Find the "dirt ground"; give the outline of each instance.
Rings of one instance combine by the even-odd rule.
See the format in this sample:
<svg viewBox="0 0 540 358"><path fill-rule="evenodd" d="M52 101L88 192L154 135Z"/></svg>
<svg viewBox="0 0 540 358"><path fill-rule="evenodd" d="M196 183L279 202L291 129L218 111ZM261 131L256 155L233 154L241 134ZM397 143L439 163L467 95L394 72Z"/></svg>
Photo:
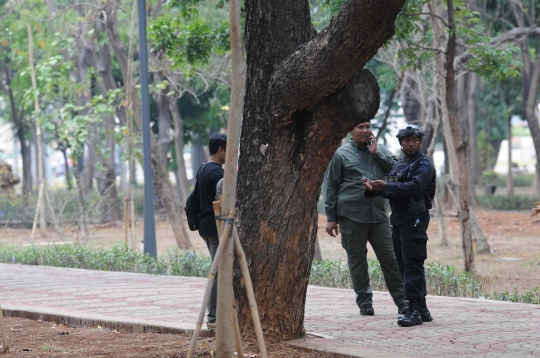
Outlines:
<svg viewBox="0 0 540 358"><path fill-rule="evenodd" d="M45 357L49 358L60 357L105 357L156 358L181 358L186 357L190 342L190 338L171 334L149 333L140 334L122 333L108 329L92 328L77 328L65 326L59 326L54 323L17 318L4 318L10 351L5 354L0 347L0 357L12 358L19 357ZM318 358L331 357L325 354L315 352L311 353L298 350L284 344L275 344L266 346L270 357ZM214 343L214 338L205 338L199 340L198 348L194 357L205 358L213 357ZM246 358L259 357L256 342L248 342L243 345Z"/></svg>
<svg viewBox="0 0 540 358"><path fill-rule="evenodd" d="M475 256L477 274L489 284L488 291L513 291L515 287L520 291L540 286L540 221L530 217L530 213L525 211L518 212L486 211L478 210L477 214L482 228L492 249L492 254ZM462 255L459 224L457 217L447 215L445 218L449 247L440 246L439 227L437 220L433 218L429 227L428 260L437 263L456 266L460 270L462 266ZM124 230L121 224L102 227L90 226L90 238L87 244L93 247L110 247L124 243ZM323 230L327 219L320 215L318 235L323 259L346 261L346 255L341 246L339 238L332 238ZM31 246L30 235L31 231L27 229L13 229L4 227L0 229L0 244L23 246ZM156 231L158 252L162 253L177 247L168 222L156 222ZM62 243L70 243L77 242L77 228L63 228L66 238L63 242L52 229L48 229L44 238L38 233L34 241L34 245L47 245L53 242ZM207 253L207 249L203 241L196 232L189 232L193 251ZM136 224L136 248L140 250L143 233L142 223ZM371 247L368 256L375 259Z"/></svg>

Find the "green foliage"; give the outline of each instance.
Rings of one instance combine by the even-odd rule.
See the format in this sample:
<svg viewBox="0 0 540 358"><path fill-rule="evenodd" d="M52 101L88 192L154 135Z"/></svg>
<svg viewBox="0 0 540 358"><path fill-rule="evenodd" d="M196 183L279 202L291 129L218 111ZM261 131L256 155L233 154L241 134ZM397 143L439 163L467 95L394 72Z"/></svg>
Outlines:
<svg viewBox="0 0 540 358"><path fill-rule="evenodd" d="M517 303L540 304L540 290L539 286L521 293L518 292L517 288L514 288L513 294L506 291L497 293L497 291L488 297L495 300L512 302Z"/></svg>
<svg viewBox="0 0 540 358"><path fill-rule="evenodd" d="M157 260L150 256L134 252L125 246L118 246L111 249L94 249L76 245L56 245L48 247L35 247L19 248L4 246L0 246L0 262L5 263L65 267L86 269L180 276L207 277L211 266L210 257L191 252L169 251ZM478 298L482 297L504 301L540 304L540 293L538 287L519 294L516 288L512 294L507 292L488 294L484 293L484 286L481 280L474 275L467 273L458 273L454 267L431 263L427 263L425 267L428 294L453 297L469 297ZM350 276L347 263L325 260L327 261L313 263L309 283L313 285L341 288L351 288ZM369 260L368 264L371 285L374 290L386 290L382 270L377 260Z"/></svg>
<svg viewBox="0 0 540 358"><path fill-rule="evenodd" d="M169 3L168 8L171 12L157 18L150 23L149 37L152 41L153 45L152 51L157 52L163 52L168 58L172 60L172 66L188 71L190 66L198 66L208 64L209 58L212 52L220 54L226 51L230 48L229 39L229 27L227 22L222 23L216 27L210 27L203 18L198 16L198 11L195 6L196 2L190 1L173 1Z"/></svg>
<svg viewBox="0 0 540 358"><path fill-rule="evenodd" d="M209 258L195 253L187 253L176 250L170 251L157 260L148 255L137 253L131 250L126 246L117 246L110 249L96 249L75 245L56 245L47 247L37 247L33 246L22 249L11 247L0 247L0 262L30 265L38 265L75 268L112 271L143 273L166 275L203 277L208 276L211 264Z"/></svg>
<svg viewBox="0 0 540 358"><path fill-rule="evenodd" d="M482 179L485 184L493 185L497 179L497 173L496 173L493 171L484 171L482 174Z"/></svg>

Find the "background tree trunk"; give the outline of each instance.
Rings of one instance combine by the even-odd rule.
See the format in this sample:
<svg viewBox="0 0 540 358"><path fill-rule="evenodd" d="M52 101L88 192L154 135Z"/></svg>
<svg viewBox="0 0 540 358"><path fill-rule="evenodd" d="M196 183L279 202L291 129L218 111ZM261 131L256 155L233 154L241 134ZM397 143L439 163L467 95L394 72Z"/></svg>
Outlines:
<svg viewBox="0 0 540 358"><path fill-rule="evenodd" d="M169 105L169 109L174 122L175 134L175 151L177 163L177 176L180 188L180 199L181 203L185 203L190 192L190 183L187 177L186 167L183 152L184 154L184 135L183 120L177 105L174 101L170 101Z"/></svg>
<svg viewBox="0 0 540 358"><path fill-rule="evenodd" d="M443 124L450 163L450 175L446 181L452 192L452 185L458 193L454 198L457 208L461 231L464 271L469 272L474 271L474 257L470 217L468 183L466 160L466 145L462 138L457 106L455 96L455 76L454 63L456 44L454 9L454 4L452 0L448 0L448 22L450 33L447 41L438 19L432 20L434 30L435 48L446 45L446 52L444 62L441 55L435 55L436 66L439 72L446 75L444 83L439 86L443 116ZM432 14L440 15L441 3L429 3Z"/></svg>
<svg viewBox="0 0 540 358"><path fill-rule="evenodd" d="M246 23L247 81L242 132L238 188L239 210L239 234L245 250L263 327L267 338L281 340L301 337L305 332L303 328L304 308L309 274L313 257L317 226L317 204L324 172L329 161L346 133L359 123L367 121L373 117L379 106L378 89L375 78L367 71L359 71L393 33L395 18L405 1L373 1L349 0L327 28L316 36L309 14L309 3L305 1L288 2L278 0L263 2L252 1L246 1ZM240 323L246 333L250 328L249 307L237 281ZM268 145L264 154L260 151L263 145Z"/></svg>
<svg viewBox="0 0 540 358"><path fill-rule="evenodd" d="M514 194L513 169L512 171L512 136L511 129L512 131L511 120L512 116L510 116L507 121L507 130L508 152L508 160L507 183L507 195L509 196L513 196Z"/></svg>
<svg viewBox="0 0 540 358"><path fill-rule="evenodd" d="M167 215L168 221L173 231L178 246L182 249L188 249L192 247L189 238L184 233L178 202L174 189L169 179L167 170L161 157L159 149L154 136L151 136L151 151L153 178L163 203ZM116 14L119 4L118 0L109 0L105 5L105 11L106 15L105 22L110 43L116 55L122 74L125 83L128 76L128 58L118 31L118 24ZM141 130L142 126L142 109L139 94L133 89L130 100L134 116L138 129Z"/></svg>

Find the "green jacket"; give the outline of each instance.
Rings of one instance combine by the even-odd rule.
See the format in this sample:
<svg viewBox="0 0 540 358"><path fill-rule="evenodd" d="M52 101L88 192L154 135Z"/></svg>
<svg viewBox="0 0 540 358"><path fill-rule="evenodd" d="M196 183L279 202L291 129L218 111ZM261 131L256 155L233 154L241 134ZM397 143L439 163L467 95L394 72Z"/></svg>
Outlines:
<svg viewBox="0 0 540 358"><path fill-rule="evenodd" d="M337 222L338 215L360 223L379 223L389 221L385 205L385 199L381 197L365 198L365 187L360 179L364 177L372 180L383 179L384 175L389 173L397 159L389 150L379 144L377 154L371 154L367 148L359 147L353 140L337 150L328 168L325 201L325 210L328 222Z"/></svg>

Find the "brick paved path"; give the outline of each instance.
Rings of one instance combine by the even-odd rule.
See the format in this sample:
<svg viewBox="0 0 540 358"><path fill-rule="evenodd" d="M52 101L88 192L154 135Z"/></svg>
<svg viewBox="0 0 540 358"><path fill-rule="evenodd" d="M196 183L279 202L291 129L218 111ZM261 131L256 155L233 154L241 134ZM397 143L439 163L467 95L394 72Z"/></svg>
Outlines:
<svg viewBox="0 0 540 358"><path fill-rule="evenodd" d="M375 317L359 317L351 290L310 287L308 291L305 326L307 331L312 334L309 339L293 341L295 345L358 357L434 357L438 356L481 357L540 357L540 306L455 298L429 297L427 302L436 321L411 328L401 328L396 325L397 310L387 293L374 293ZM0 264L0 302L7 315L24 315L35 318L70 317L69 324L99 324L130 330L189 331L193 329L205 285L205 279L42 267Z"/></svg>

